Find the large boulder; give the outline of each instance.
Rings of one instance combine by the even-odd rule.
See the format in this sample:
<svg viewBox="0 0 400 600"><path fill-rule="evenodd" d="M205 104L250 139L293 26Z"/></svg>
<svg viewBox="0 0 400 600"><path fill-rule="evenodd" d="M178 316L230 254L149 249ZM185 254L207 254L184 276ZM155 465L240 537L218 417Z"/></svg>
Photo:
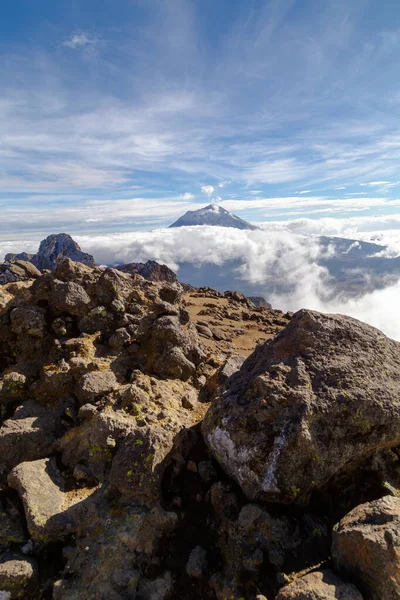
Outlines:
<svg viewBox="0 0 400 600"><path fill-rule="evenodd" d="M275 600L363 600L362 596L355 586L349 583L346 583L329 570L316 571L298 579L283 588L277 596Z"/></svg>
<svg viewBox="0 0 400 600"><path fill-rule="evenodd" d="M204 437L213 454L227 473L237 481L249 498L284 503L307 501L313 491L321 488L338 473L351 472L364 458L378 450L400 445L400 344L387 338L379 331L354 319L338 315L325 315L312 311L302 310L295 314L289 325L273 340L260 345L228 382L227 389L210 408L203 423Z"/></svg>
<svg viewBox="0 0 400 600"><path fill-rule="evenodd" d="M8 483L10 487L18 491L23 503L28 529L32 540L47 543L61 538L76 530L82 523L82 516L86 508L84 500L93 493L94 489L86 489L70 494L65 488L65 483L53 457L45 459L21 463L8 474Z"/></svg>
<svg viewBox="0 0 400 600"><path fill-rule="evenodd" d="M378 500L358 506L349 513L335 526L333 534L333 555L339 571L355 580L367 600L392 600L400 598L400 498L387 496Z"/></svg>

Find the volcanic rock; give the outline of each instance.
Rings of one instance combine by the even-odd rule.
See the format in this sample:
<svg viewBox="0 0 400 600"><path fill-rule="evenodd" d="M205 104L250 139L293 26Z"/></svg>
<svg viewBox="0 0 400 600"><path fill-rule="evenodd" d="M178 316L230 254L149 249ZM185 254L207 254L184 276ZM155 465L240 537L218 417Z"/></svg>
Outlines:
<svg viewBox="0 0 400 600"><path fill-rule="evenodd" d="M211 407L203 423L204 437L213 454L228 474L236 480L249 498L284 503L296 501L306 502L313 490L321 488L338 472L354 470L361 460L380 449L393 447L400 444L400 344L389 339L376 329L348 317L302 310L295 314L287 328L272 341L258 347L229 381L227 390Z"/></svg>
<svg viewBox="0 0 400 600"><path fill-rule="evenodd" d="M356 507L335 526L333 534L333 546L332 551L338 570L346 576L350 577L356 582L367 600L391 600L400 597L400 498L390 496L386 496L378 500Z"/></svg>

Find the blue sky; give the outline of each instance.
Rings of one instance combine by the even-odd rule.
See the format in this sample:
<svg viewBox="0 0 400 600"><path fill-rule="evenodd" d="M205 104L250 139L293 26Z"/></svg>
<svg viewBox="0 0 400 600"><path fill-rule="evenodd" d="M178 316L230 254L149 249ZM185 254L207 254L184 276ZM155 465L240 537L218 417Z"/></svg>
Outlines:
<svg viewBox="0 0 400 600"><path fill-rule="evenodd" d="M184 212L218 198L229 209L252 221L276 221L303 218L381 218L400 214L400 4L393 0L202 0L15 0L0 4L0 208L3 222L2 235L17 236L22 232L49 233L63 230L72 233L125 231L167 225Z"/></svg>

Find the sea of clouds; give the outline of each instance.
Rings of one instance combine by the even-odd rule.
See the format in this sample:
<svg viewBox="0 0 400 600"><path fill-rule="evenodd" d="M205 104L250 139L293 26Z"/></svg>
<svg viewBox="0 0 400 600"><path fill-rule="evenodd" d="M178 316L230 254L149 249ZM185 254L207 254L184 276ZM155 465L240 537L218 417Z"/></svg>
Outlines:
<svg viewBox="0 0 400 600"><path fill-rule="evenodd" d="M113 264L133 262L144 262L150 259L163 263L179 273L179 263L187 262L209 266L210 270L222 266L226 261L240 260L243 265L237 274L236 289L240 289L240 281L244 280L258 285L260 290L272 277L284 283L289 292L277 294L265 294L274 307L294 311L304 307L325 312L347 314L379 328L391 337L400 340L400 282L381 290L377 290L358 299L346 300L340 297L332 298L328 272L316 262L326 250L320 246L316 235L334 235L390 244L387 253L394 257L400 246L400 230L388 228L374 231L365 224L365 230L348 220L341 228L338 219L313 221L308 219L300 219L295 221L264 224L261 231L242 231L230 228L210 227L189 227L125 233L75 235L74 237L84 251L93 254L98 264ZM0 241L0 257L13 250L36 252L40 238L22 241L14 240Z"/></svg>

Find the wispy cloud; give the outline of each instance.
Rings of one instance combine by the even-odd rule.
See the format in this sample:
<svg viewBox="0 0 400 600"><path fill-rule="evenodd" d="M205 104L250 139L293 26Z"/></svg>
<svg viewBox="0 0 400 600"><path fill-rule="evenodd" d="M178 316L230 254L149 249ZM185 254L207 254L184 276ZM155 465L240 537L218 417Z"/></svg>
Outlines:
<svg viewBox="0 0 400 600"><path fill-rule="evenodd" d="M97 39L87 33L82 31L83 32L78 32L74 33L66 40L62 42L62 46L73 50L77 50L87 46L95 44L97 41Z"/></svg>

